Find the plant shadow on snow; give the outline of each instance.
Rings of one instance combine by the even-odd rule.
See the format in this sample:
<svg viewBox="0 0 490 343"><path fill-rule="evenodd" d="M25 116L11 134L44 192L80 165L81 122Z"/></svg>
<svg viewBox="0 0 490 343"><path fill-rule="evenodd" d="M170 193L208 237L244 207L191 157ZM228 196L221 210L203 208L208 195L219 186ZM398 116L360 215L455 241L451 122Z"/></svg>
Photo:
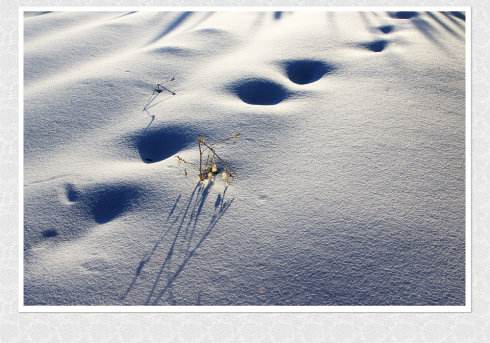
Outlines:
<svg viewBox="0 0 490 343"><path fill-rule="evenodd" d="M162 31L157 34L150 42L150 44L158 41L162 38L178 28L180 26L188 19L193 15L193 12L188 11L180 14L176 17L168 24L163 27Z"/></svg>
<svg viewBox="0 0 490 343"><path fill-rule="evenodd" d="M144 305L157 305L171 289L176 280L211 233L232 204L234 199L226 200L227 187L216 197L209 222L201 219L213 183L204 184L198 181L186 203L181 203L182 195L178 195L166 219L167 228L157 240L150 251L141 259L137 266L131 283L120 299L125 300L129 294L136 286L146 266L152 259L154 264L158 258L158 252L163 252L160 268L154 277L147 295L144 301ZM170 238L169 245L166 249L161 246L166 242L166 238ZM172 232L172 236L166 237Z"/></svg>
<svg viewBox="0 0 490 343"><path fill-rule="evenodd" d="M426 12L427 16L431 18L434 23L438 24L440 28L441 28L454 37L458 38L458 39L462 40L463 38L455 29L451 28L449 24L447 24L440 18L435 14L430 12ZM445 17L450 20L455 20L450 16Z"/></svg>
<svg viewBox="0 0 490 343"><path fill-rule="evenodd" d="M465 17L464 13L458 12L441 12L442 16L443 15L454 25L461 31L464 33L465 31L465 26L461 21L465 22ZM461 19L459 20L455 19L457 18Z"/></svg>
<svg viewBox="0 0 490 343"><path fill-rule="evenodd" d="M420 13L417 14L408 18L416 29L428 40L440 48L445 50L444 42L440 37L440 33L444 31L459 40L463 41L464 37L465 27L456 18L460 18L461 19L459 14L455 14L452 12L425 12L425 17ZM454 24L454 28L450 26ZM449 22L444 22L445 19Z"/></svg>
<svg viewBox="0 0 490 343"><path fill-rule="evenodd" d="M387 12L388 17L397 20L409 22L428 40L439 47L444 49L443 41L440 37L441 32L446 32L457 39L463 41L464 39L465 25L464 27L465 16L464 12L428 12L399 11L395 12ZM364 23L368 31L373 32L379 31L385 34L389 34L397 29L397 25L388 24L377 26L371 18L373 16L379 16L374 12L370 13L364 12L359 12L360 18ZM359 46L370 50L374 52L381 52L386 48L389 42L379 39L372 42L364 43L360 44Z"/></svg>
<svg viewBox="0 0 490 343"><path fill-rule="evenodd" d="M459 18L460 20L465 21L466 17L465 18L465 13L460 11L450 11L452 12L448 12L455 17Z"/></svg>
<svg viewBox="0 0 490 343"><path fill-rule="evenodd" d="M44 15L52 13L52 11L27 11L24 13L24 17L27 18L35 17Z"/></svg>

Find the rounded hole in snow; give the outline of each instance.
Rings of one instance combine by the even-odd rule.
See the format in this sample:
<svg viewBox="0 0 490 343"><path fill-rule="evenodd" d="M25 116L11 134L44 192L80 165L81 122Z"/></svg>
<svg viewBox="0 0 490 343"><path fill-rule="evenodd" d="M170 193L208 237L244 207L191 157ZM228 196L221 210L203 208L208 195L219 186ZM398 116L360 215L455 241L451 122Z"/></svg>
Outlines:
<svg viewBox="0 0 490 343"><path fill-rule="evenodd" d="M418 12L410 11L397 11L395 12L388 12L389 16L396 19L410 19L415 17L418 16Z"/></svg>
<svg viewBox="0 0 490 343"><path fill-rule="evenodd" d="M140 195L140 191L137 187L129 185L120 185L104 186L100 185L94 192L87 196L88 205L91 210L95 223L102 224L109 222L123 214L128 209L135 204L137 199Z"/></svg>
<svg viewBox="0 0 490 343"><path fill-rule="evenodd" d="M383 26L379 26L378 28L382 33L387 34L388 34L394 31L395 27L392 25L381 25Z"/></svg>
<svg viewBox="0 0 490 343"><path fill-rule="evenodd" d="M48 230L43 230L41 233L43 237L48 238L52 238L58 236L58 234L57 230L53 229L46 229Z"/></svg>
<svg viewBox="0 0 490 343"><path fill-rule="evenodd" d="M65 188L66 194L67 199L71 202L75 202L79 199L80 195L80 193L73 184L67 184Z"/></svg>
<svg viewBox="0 0 490 343"><path fill-rule="evenodd" d="M335 69L333 65L326 63L322 61L303 59L305 60L293 60L284 62L285 71L289 79L293 82L297 84L307 84L312 83L322 78L326 74L331 72Z"/></svg>
<svg viewBox="0 0 490 343"><path fill-rule="evenodd" d="M388 46L389 42L385 40L376 40L374 41L365 43L361 43L360 46L373 52L380 52L382 51Z"/></svg>
<svg viewBox="0 0 490 343"><path fill-rule="evenodd" d="M256 78L258 79L250 79L242 80L231 85L231 91L239 97L244 103L255 105L274 105L279 103L289 96L289 92L282 85L270 80Z"/></svg>
<svg viewBox="0 0 490 343"><path fill-rule="evenodd" d="M155 163L167 159L185 148L194 142L195 138L195 135L193 131L183 127L177 126L170 126L154 129L149 129L140 134L136 138L136 144L141 160L146 163Z"/></svg>

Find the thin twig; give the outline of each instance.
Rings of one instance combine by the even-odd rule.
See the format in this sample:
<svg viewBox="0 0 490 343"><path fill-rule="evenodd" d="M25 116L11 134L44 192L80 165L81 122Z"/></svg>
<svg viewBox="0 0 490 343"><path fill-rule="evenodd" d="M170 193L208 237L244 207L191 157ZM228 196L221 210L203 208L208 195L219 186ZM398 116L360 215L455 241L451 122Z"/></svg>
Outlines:
<svg viewBox="0 0 490 343"><path fill-rule="evenodd" d="M216 152L215 143L207 143L204 136L199 136L197 141L199 152L199 165L189 162L178 156L176 156L179 162L192 165L199 170L199 178L202 183L207 179L213 182L214 178L214 175L218 174L218 165L221 164L224 169L222 175L227 184L230 177L235 177L235 173L226 161ZM233 139L237 139L241 135L237 133L218 142L224 142ZM203 159L206 151L207 153L205 164ZM183 171L187 176L187 169Z"/></svg>
<svg viewBox="0 0 490 343"><path fill-rule="evenodd" d="M229 168L228 164L217 154L214 148L210 146L206 143L203 140L202 144L207 147L207 148L213 152L214 156L216 156L222 163L225 167L225 169L226 169L230 172L230 176L234 176L231 173L231 168Z"/></svg>
<svg viewBox="0 0 490 343"><path fill-rule="evenodd" d="M167 91L173 95L175 95L177 94L166 87L160 84L158 84L158 86L163 88L163 89Z"/></svg>

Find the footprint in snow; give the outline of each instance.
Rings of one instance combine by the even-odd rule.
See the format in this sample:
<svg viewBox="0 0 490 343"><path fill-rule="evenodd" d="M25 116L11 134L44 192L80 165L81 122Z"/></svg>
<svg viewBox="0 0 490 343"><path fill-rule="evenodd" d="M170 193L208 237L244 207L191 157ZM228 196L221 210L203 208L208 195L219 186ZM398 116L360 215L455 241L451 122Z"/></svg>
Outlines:
<svg viewBox="0 0 490 343"><path fill-rule="evenodd" d="M54 229L46 229L48 230L43 230L41 233L44 238L52 238L58 236L58 231Z"/></svg>
<svg viewBox="0 0 490 343"><path fill-rule="evenodd" d="M418 12L410 11L397 11L395 12L388 12L388 14L391 18L398 19L410 19L418 16Z"/></svg>
<svg viewBox="0 0 490 343"><path fill-rule="evenodd" d="M66 196L74 211L82 211L86 212L93 218L96 223L101 224L106 223L116 218L132 207L143 193L141 189L135 185L114 183L116 184L96 184L89 187L82 192L72 184L65 185ZM58 236L57 230L47 230L42 232L43 236L48 238Z"/></svg>
<svg viewBox="0 0 490 343"><path fill-rule="evenodd" d="M378 27L378 30L385 34L388 34L394 31L395 30L395 26L393 25L383 25Z"/></svg>
<svg viewBox="0 0 490 343"><path fill-rule="evenodd" d="M71 203L75 202L79 199L80 195L80 193L78 189L72 184L67 184L65 187L65 191L67 200Z"/></svg>
<svg viewBox="0 0 490 343"><path fill-rule="evenodd" d="M290 81L294 83L302 85L312 83L317 81L325 75L330 73L334 71L335 67L331 64L321 61L317 60L303 59L298 60L293 60L285 61L282 63L284 70Z"/></svg>
<svg viewBox="0 0 490 343"><path fill-rule="evenodd" d="M136 187L128 185L113 185L109 186L101 186L97 188L89 194L87 194L85 200L96 223L101 224L109 222L118 217L133 206L138 198L141 194L140 190Z"/></svg>
<svg viewBox="0 0 490 343"><path fill-rule="evenodd" d="M389 45L389 41L380 39L381 40L377 40L370 42L360 43L359 46L373 52L380 52L384 50Z"/></svg>
<svg viewBox="0 0 490 343"><path fill-rule="evenodd" d="M290 92L283 86L271 80L260 78L249 78L240 80L230 85L229 90L247 104L256 105L276 105L290 96Z"/></svg>
<svg viewBox="0 0 490 343"><path fill-rule="evenodd" d="M149 129L130 138L131 145L137 149L142 161L146 163L156 163L171 157L195 142L198 133L188 127L174 126L166 126L153 129Z"/></svg>

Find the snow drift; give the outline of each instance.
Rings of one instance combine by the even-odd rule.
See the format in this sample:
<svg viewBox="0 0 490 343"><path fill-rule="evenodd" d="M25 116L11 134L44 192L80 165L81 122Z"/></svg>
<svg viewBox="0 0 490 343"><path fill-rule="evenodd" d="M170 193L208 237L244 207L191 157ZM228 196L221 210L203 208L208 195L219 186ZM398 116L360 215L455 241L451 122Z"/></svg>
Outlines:
<svg viewBox="0 0 490 343"><path fill-rule="evenodd" d="M25 14L24 45L24 296L26 305L463 305L465 277L465 90L464 57L465 15L460 12L165 12L31 12ZM240 131L240 142L218 145L219 152L238 174L228 187L222 180L201 185L193 172L186 177L174 156L197 161L196 139L200 135L215 141ZM142 111L156 83L161 83L176 94L161 92L146 110Z"/></svg>

